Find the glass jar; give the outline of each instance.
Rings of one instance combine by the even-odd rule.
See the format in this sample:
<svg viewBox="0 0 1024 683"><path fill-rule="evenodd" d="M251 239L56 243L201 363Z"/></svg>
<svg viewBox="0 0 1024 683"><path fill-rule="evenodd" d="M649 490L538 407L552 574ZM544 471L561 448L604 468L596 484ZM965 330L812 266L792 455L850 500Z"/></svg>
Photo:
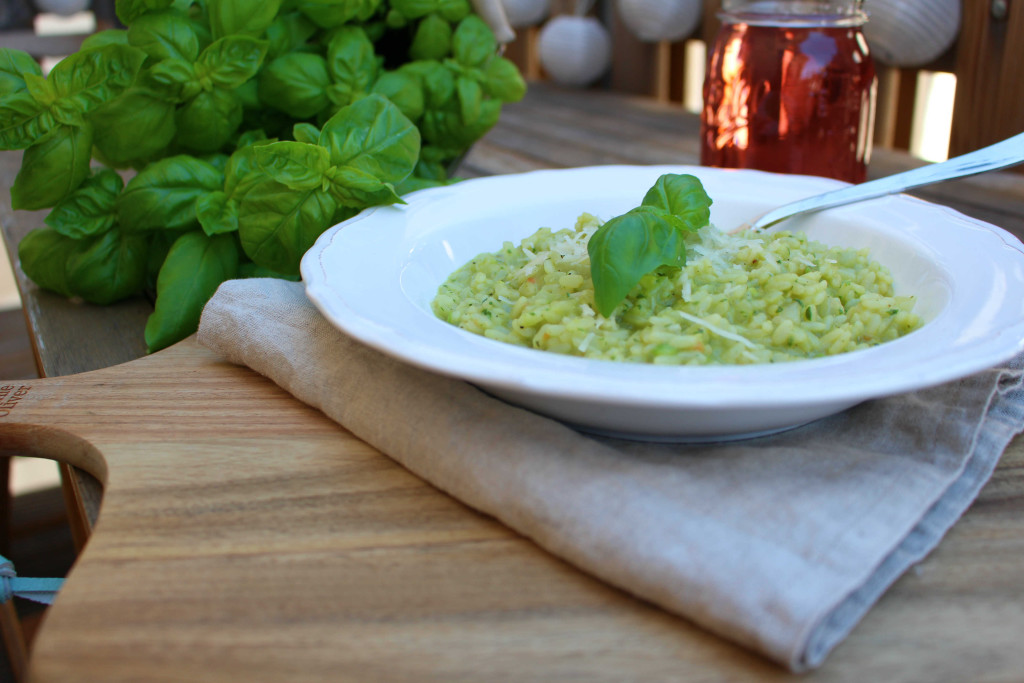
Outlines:
<svg viewBox="0 0 1024 683"><path fill-rule="evenodd" d="M701 161L703 165L824 176L854 182L863 182L870 157L877 90L877 75L861 28L867 19L860 0L807 1L803 0L723 0L719 32L709 54L704 90L701 133Z"/></svg>

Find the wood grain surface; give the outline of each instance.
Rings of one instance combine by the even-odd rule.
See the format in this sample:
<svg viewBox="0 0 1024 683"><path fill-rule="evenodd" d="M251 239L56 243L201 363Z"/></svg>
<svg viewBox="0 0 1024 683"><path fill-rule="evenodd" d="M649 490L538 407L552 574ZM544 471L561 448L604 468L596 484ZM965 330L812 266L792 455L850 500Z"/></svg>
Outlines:
<svg viewBox="0 0 1024 683"><path fill-rule="evenodd" d="M246 368L227 365L190 339L163 352L121 366L79 375L14 383L8 395L18 398L0 419L0 450L60 459L93 473L105 484L104 502L93 535L48 615L33 652L31 681L420 681L581 680L780 681L798 678L687 623L591 579L498 524L432 488L318 413ZM1024 571L1024 448L1016 441L974 507L933 554L896 584L819 672L799 678L812 681L1016 681L1024 670Z"/></svg>
<svg viewBox="0 0 1024 683"><path fill-rule="evenodd" d="M14 408L0 418L0 451L60 459L76 467L85 513L98 518L95 530L37 638L31 681L173 681L580 680L785 681L798 678L685 622L591 579L493 521L440 493L251 371L224 364L190 341L142 359L142 326L152 306L144 299L104 308L69 302L40 291L17 271L43 380L4 383L21 392ZM896 584L819 670L801 681L1024 681L1024 547L1024 445L1014 442L979 499L934 553ZM532 84L525 101L506 107L498 125L472 150L459 171L466 177L595 164L695 163L697 118L677 108L642 99ZM991 174L919 190L917 194L1024 235L1024 176ZM43 220L40 213L13 212L0 204L5 241L11 246ZM902 154L877 149L870 175L884 175L922 163ZM17 152L0 152L0 181L9 186L18 165ZM91 474L104 484L102 504Z"/></svg>

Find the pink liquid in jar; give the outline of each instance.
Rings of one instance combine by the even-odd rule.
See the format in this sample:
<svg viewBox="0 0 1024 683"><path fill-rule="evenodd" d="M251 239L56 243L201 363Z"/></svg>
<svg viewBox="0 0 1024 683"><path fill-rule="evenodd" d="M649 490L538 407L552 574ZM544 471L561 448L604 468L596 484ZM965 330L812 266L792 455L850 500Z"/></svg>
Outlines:
<svg viewBox="0 0 1024 683"><path fill-rule="evenodd" d="M863 182L870 156L877 85L876 72L860 27L862 20L839 15L829 18L739 12L722 16L724 22L710 54L705 83L701 136L701 161L702 165L824 176L852 182Z"/></svg>

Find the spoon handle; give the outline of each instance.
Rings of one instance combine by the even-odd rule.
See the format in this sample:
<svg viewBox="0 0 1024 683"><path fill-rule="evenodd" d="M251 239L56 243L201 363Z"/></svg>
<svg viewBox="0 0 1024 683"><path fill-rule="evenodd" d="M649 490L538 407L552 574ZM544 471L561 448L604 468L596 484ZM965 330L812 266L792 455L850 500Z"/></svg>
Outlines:
<svg viewBox="0 0 1024 683"><path fill-rule="evenodd" d="M764 229L781 221L798 214L815 211L895 193L912 188L1008 167L1024 162L1024 132L994 144L938 163L927 165L867 182L842 188L796 201L767 212L748 226L753 229Z"/></svg>

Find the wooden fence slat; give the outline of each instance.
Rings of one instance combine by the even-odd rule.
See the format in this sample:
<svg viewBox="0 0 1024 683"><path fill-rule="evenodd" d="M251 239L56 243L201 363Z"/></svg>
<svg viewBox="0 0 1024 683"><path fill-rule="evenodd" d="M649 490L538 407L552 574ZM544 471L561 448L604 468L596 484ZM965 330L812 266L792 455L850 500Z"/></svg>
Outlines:
<svg viewBox="0 0 1024 683"><path fill-rule="evenodd" d="M950 146L950 155L962 154L1024 131L1024 3L1017 1L1004 2L1005 16L993 11L1000 3L981 2L965 2L956 60L957 90L955 97Z"/></svg>

